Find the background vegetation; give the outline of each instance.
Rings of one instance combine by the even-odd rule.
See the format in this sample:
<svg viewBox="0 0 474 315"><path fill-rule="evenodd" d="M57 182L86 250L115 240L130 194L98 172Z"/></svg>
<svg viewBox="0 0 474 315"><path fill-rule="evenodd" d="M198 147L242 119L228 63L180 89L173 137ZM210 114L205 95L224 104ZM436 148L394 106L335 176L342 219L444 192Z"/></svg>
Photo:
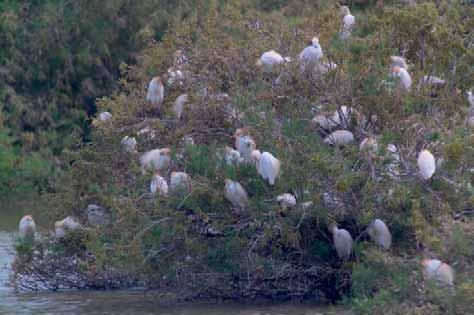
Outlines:
<svg viewBox="0 0 474 315"><path fill-rule="evenodd" d="M121 78L115 83L101 76L93 98L115 91L97 102L98 111L110 111L113 115L112 124L99 124L79 147L63 151L57 180L49 181L45 197L51 222L72 214L86 223L86 205L99 204L110 212L114 223L109 227L92 228L59 243L49 239L33 244L19 244L15 279L17 287L28 287L28 276L37 275L49 287L107 288L140 284L157 291L162 298L193 300L199 299L314 298L348 302L359 314L461 314L472 313L474 240L472 229L473 190L472 185L473 143L472 130L464 123L469 107L463 92L474 85L473 60L474 7L464 1L421 1L410 7L398 1L352 6L358 27L349 41L339 41L340 18L337 4L331 1L294 1L288 4L276 1L211 1L187 6L186 19L171 24L162 37L154 24L138 23L132 36L116 39L120 24L110 26L114 45L119 45L115 67L131 56L126 54L143 47L136 59L120 66ZM137 137L139 152L170 146L173 151L172 170L186 171L192 177L193 193L162 198L147 195L151 174L143 175L138 165L138 155L123 153L119 141L126 135ZM338 64L337 70L322 76L303 76L295 63L287 66L285 84L274 84L275 76L262 74L253 65L262 52L273 49L294 58L316 34L328 59ZM253 166L226 167L218 156L225 145L232 146L234 129L247 125L260 150L269 151L282 161L282 174L274 188L261 181ZM365 122L354 117L348 126L359 142L370 134L379 138L379 150L372 156L360 151L357 144L343 148L330 147L323 143L324 134L310 126L315 113L334 111L343 105L352 107L365 117ZM167 72L174 50L182 49L190 59L189 70L192 75L182 86L167 87L163 115L160 119L145 101L146 88L151 77ZM436 257L451 264L457 272L454 292L424 283L419 269L422 257ZM381 82L388 79L389 55L406 55L415 84L410 94L387 90ZM335 221L357 238L354 259L343 264L336 256L327 226ZM244 212L233 211L223 197L224 178L238 180L250 194L251 206ZM393 234L393 248L385 253L369 242L364 230L375 217L385 220ZM416 175L416 157L422 148L428 148L439 161L434 179L423 183ZM388 177L386 170L391 161L385 146L391 142L398 146L402 160L399 178ZM277 194L294 192L299 202L313 201L313 208L282 209L276 201ZM416 88L418 80L428 73L443 77L449 82L442 89ZM183 92L191 97L182 120L176 120L170 112L174 101ZM7 169L15 159L15 147L23 130L16 134L10 130L5 139ZM86 86L78 86L64 117L74 122L75 105L83 104ZM210 96L220 92L230 94L230 105L245 115L241 118L229 117L227 103ZM145 19L163 7L151 2L146 11L138 4L136 20ZM103 72L89 68L91 62L84 62L84 77ZM340 202L332 205L323 200L327 192ZM183 136L192 136L195 145L183 145ZM144 128L153 130L155 137L136 133ZM13 113L3 124L12 130ZM77 281L66 281L63 274L74 274ZM95 113L95 107L81 107L82 112ZM61 95L60 90L51 90L50 94ZM44 84L56 81L53 75ZM217 235L207 233L212 226Z"/></svg>

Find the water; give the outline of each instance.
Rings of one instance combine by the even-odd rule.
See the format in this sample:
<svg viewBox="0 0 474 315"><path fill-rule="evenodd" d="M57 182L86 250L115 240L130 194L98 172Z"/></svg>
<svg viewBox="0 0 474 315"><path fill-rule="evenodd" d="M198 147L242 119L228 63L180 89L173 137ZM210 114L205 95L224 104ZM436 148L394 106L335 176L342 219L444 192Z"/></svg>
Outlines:
<svg viewBox="0 0 474 315"><path fill-rule="evenodd" d="M270 305L243 305L239 304L219 305L195 305L173 306L161 306L154 302L152 296L145 296L143 292L133 291L69 291L63 292L15 293L7 284L9 273L9 267L13 259L12 243L15 238L21 216L27 213L33 213L41 231L41 209L31 210L37 203L33 201L25 201L21 203L4 202L0 203L0 314L132 314L188 315L320 315L324 314L343 315L349 315L347 311L326 306L282 304Z"/></svg>

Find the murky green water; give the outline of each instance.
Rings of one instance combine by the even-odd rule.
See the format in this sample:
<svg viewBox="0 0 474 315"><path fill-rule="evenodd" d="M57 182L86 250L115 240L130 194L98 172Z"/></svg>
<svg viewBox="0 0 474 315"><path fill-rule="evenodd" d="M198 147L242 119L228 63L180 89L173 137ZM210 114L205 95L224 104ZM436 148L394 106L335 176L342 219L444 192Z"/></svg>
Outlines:
<svg viewBox="0 0 474 315"><path fill-rule="evenodd" d="M154 302L152 296L145 296L142 292L130 291L80 291L27 293L15 294L7 284L9 273L9 267L13 259L12 242L16 235L20 218L27 213L33 213L39 226L39 230L47 230L41 224L41 209L34 200L19 202L1 202L0 207L0 314L149 314L172 315L315 315L330 314L337 315L348 314L347 311L330 307L311 305L278 304L274 305L194 305L163 307Z"/></svg>

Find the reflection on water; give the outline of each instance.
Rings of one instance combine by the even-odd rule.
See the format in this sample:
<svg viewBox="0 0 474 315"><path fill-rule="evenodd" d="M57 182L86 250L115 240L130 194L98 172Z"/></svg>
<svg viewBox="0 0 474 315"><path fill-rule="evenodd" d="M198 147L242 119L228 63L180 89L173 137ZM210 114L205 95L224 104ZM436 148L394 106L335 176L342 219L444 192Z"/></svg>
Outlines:
<svg viewBox="0 0 474 315"><path fill-rule="evenodd" d="M0 314L132 314L188 315L298 315L347 314L349 313L331 308L308 305L217 305L202 305L163 307L153 302L152 296L145 296L142 292L126 291L80 291L28 293L16 294L7 285L9 274L9 267L12 261L12 246L18 227L18 223L23 214L33 213L37 222L41 222L40 217L40 208L35 201L25 201L21 203L0 202ZM38 229L42 230L40 224Z"/></svg>

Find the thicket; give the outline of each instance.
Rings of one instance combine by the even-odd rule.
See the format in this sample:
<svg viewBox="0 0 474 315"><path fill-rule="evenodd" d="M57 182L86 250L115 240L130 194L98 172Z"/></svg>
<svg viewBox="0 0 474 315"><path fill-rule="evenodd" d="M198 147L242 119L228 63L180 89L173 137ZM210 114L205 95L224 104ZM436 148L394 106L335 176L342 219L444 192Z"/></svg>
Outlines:
<svg viewBox="0 0 474 315"><path fill-rule="evenodd" d="M109 211L114 221L110 226L93 228L60 243L50 239L32 244L20 244L14 281L19 288L28 287L30 279L47 281L51 288L68 287L91 288L140 284L157 291L164 299L250 299L254 297L345 300L360 314L463 314L472 313L474 243L472 210L474 199L472 186L473 134L465 122L468 105L463 92L474 86L473 53L474 7L462 1L421 1L410 7L395 1L356 10L357 28L348 41L339 40L340 17L337 5L332 2L296 2L269 13L253 9L250 2L214 3L198 7L185 21L173 25L159 43L153 43L144 51L136 66L123 66L118 91L98 101L98 110L112 112L112 123L102 123L91 133L91 142L63 155L67 166L47 197L51 222L72 214L86 223L85 206L96 203ZM147 193L152 174L142 174L137 155L121 151L120 140L125 136L136 136L140 152L169 146L173 151L172 171L186 171L192 178L192 193L164 198ZM274 49L286 56L296 56L316 34L328 59L338 65L335 70L318 77L300 73L297 63L283 69L285 82L277 84L274 76L258 72L254 64L263 52ZM267 186L252 165L226 166L218 155L225 145L232 146L235 128L248 127L260 150L269 151L282 162L282 173L274 187ZM353 132L358 142L341 149L323 144L323 134L310 124L314 114L334 111L341 106L350 106L366 119L351 119L347 128ZM180 48L189 58L188 70L192 74L183 85L167 86L162 118L145 100L146 88L152 77L166 72L173 62L172 53ZM420 262L425 256L440 258L457 270L455 291L434 287L422 280ZM389 55L406 55L415 84L410 94L387 88L381 81L389 79ZM353 261L340 262L333 248L328 226L335 221L357 238ZM384 219L393 234L393 248L385 253L369 241L363 231L374 218ZM250 206L244 211L234 211L223 195L225 177L239 181L249 194ZM424 183L417 176L416 160L418 152L427 147L439 161L434 179ZM386 171L391 161L385 146L395 143L401 156L400 177L389 176ZM296 194L299 203L313 201L313 207L280 208L275 196L288 192ZM440 76L449 82L440 89L415 88L420 77L430 74ZM357 144L368 135L378 136L379 148L375 156L360 151ZM175 98L184 92L190 96L181 121L174 118L171 111ZM76 281L69 282L41 268L45 265L72 268ZM229 94L231 106L244 115L230 116L226 100L210 96L221 92ZM323 202L326 192L339 202ZM184 136L192 136L195 144L184 144ZM138 132L147 127L154 135ZM208 233L210 227L219 233Z"/></svg>

